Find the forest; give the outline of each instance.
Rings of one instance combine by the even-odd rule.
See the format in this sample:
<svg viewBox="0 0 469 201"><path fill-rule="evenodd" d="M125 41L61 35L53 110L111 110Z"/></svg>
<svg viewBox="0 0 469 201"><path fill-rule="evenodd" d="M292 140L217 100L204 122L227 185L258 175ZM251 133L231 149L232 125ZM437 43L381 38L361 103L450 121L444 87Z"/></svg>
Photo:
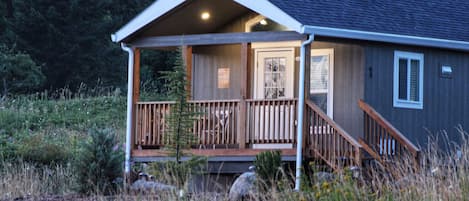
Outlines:
<svg viewBox="0 0 469 201"><path fill-rule="evenodd" d="M122 51L119 44L113 43L110 39L110 35L116 31L135 16L147 6L153 2L152 0L101 0L97 1L89 0L1 0L0 5L0 97L18 94L27 94L47 90L54 90L66 87L74 91L82 85L92 86L97 85L125 89L126 80L126 53ZM142 77L142 81L155 78L157 69L168 68L166 62L172 53L152 51L143 53L147 59L141 62L145 64L141 70L148 73Z"/></svg>

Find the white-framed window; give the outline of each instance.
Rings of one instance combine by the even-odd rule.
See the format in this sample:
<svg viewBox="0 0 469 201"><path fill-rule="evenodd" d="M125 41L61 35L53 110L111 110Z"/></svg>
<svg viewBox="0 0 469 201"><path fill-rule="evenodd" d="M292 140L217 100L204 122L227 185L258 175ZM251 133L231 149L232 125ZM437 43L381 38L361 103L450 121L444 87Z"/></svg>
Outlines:
<svg viewBox="0 0 469 201"><path fill-rule="evenodd" d="M423 109L423 86L424 56L422 53L418 53L399 51L395 51L394 55L393 96L393 103L394 107L406 108L419 109Z"/></svg>

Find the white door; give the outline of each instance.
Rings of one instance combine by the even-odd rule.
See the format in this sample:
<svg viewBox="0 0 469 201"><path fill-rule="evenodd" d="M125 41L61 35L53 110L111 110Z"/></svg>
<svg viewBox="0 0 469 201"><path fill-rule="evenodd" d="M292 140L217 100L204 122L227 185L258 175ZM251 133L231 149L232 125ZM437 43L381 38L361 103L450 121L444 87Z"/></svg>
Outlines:
<svg viewBox="0 0 469 201"><path fill-rule="evenodd" d="M310 100L320 107L329 117L333 118L333 85L334 59L333 55L334 53L333 49L311 49L311 58L310 81Z"/></svg>
<svg viewBox="0 0 469 201"><path fill-rule="evenodd" d="M254 94L256 99L266 99L289 98L293 98L293 94L294 60L294 48L284 48L282 49L258 49L255 51L256 55L256 67L255 71L256 77L255 81L256 85Z"/></svg>
<svg viewBox="0 0 469 201"><path fill-rule="evenodd" d="M255 99L282 99L294 97L294 48L278 48L276 49L255 49L255 56L256 65L255 72L255 90L254 95ZM292 148L292 143L282 144L277 142L290 142L294 140L294 116L296 108L293 106L278 104L272 104L270 105L257 105L252 107L253 111L253 124L254 136L256 140L267 142L262 144L254 144L252 148Z"/></svg>

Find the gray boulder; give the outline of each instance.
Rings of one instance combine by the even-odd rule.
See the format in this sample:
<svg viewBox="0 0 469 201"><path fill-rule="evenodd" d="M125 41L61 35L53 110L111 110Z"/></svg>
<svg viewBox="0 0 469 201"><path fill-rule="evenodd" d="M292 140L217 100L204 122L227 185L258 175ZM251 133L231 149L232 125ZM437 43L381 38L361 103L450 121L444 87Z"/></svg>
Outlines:
<svg viewBox="0 0 469 201"><path fill-rule="evenodd" d="M139 178L138 180L133 183L130 187L130 190L137 192L149 193L153 192L170 191L176 190L175 186L165 184L155 181L148 180L148 176L144 173L140 173Z"/></svg>
<svg viewBox="0 0 469 201"><path fill-rule="evenodd" d="M240 175L235 181L231 187L229 193L229 200L232 201L236 201L240 200L244 197L256 191L255 187L255 183L257 179L256 176L255 172L252 171L255 169L250 167L251 172L246 172Z"/></svg>

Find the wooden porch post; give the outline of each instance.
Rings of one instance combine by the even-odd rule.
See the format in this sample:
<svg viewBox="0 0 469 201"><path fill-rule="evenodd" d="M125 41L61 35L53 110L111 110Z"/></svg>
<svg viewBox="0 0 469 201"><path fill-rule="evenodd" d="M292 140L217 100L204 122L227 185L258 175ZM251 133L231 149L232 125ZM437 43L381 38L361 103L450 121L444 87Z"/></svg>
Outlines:
<svg viewBox="0 0 469 201"><path fill-rule="evenodd" d="M135 48L134 53L134 67L133 75L132 104L132 124L131 137L132 135L131 142L132 149L133 151L135 145L136 127L137 123L136 110L136 105L139 100L140 94L140 50L139 48Z"/></svg>
<svg viewBox="0 0 469 201"><path fill-rule="evenodd" d="M245 99L249 97L248 90L248 73L250 53L251 47L250 43L241 43L241 54L240 77L240 94L241 100L239 104L238 127L238 131L237 140L240 149L246 148L246 118L247 112L246 103Z"/></svg>
<svg viewBox="0 0 469 201"><path fill-rule="evenodd" d="M187 83L186 90L188 93L188 99L190 100L193 98L192 93L192 52L192 46L183 46L182 49L182 54L184 62L184 63L186 66L186 73Z"/></svg>

